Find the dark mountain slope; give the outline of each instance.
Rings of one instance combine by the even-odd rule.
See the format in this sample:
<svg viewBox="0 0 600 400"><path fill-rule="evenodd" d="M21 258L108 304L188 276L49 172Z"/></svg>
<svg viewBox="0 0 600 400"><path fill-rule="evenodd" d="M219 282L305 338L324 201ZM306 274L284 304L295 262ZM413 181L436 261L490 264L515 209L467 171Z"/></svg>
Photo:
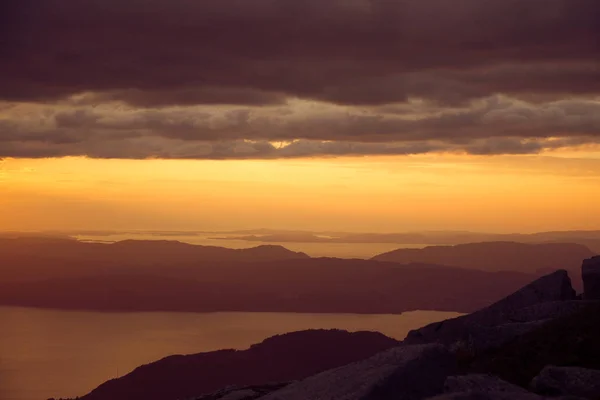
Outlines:
<svg viewBox="0 0 600 400"><path fill-rule="evenodd" d="M40 281L0 284L0 304L75 309L135 311L139 310L214 311L327 312L338 313L399 313L411 310L430 310L470 312L486 306L513 292L533 279L532 275L515 272L488 272L422 264L404 265L363 260L307 259L281 262L226 264L213 267L148 267L142 270L105 273L101 275L54 279Z"/></svg>
<svg viewBox="0 0 600 400"><path fill-rule="evenodd" d="M421 249L400 249L373 257L374 260L403 263L419 262L451 266L488 271L517 271L536 274L543 274L559 269L564 269L568 271L576 284L576 288L580 289L581 276L580 271L581 260L592 256L596 254L584 245L569 243L556 243L530 244L511 242L482 242L449 246L432 246Z"/></svg>
<svg viewBox="0 0 600 400"><path fill-rule="evenodd" d="M267 382L280 382L301 379L325 370L366 358L376 353L397 345L397 341L376 332L361 332L353 333L337 330L311 330L286 334L272 337L243 351L226 350L182 356L171 356L150 364L142 366L121 378L108 381L81 399L88 400L171 400L186 398L221 388L232 384L239 385L261 384Z"/></svg>
<svg viewBox="0 0 600 400"><path fill-rule="evenodd" d="M194 245L173 241L144 241L128 240L111 244L79 242L75 240L47 238L0 239L0 282L7 281L39 280L51 278L88 276L111 271L127 271L154 266L172 267L184 265L212 265L220 263L235 263L279 261L293 259L308 259L307 254L290 251L280 246L261 246L245 249L232 249L219 247Z"/></svg>

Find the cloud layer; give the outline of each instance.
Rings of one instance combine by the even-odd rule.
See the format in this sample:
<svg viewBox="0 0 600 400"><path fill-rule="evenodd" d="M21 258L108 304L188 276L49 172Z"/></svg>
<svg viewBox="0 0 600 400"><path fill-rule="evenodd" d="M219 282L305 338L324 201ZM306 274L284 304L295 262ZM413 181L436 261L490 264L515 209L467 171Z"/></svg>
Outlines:
<svg viewBox="0 0 600 400"><path fill-rule="evenodd" d="M444 151L484 154L539 152L548 149L597 143L600 136L600 67L600 3L596 0L409 0L203 0L8 0L0 5L0 44L0 157L44 157L70 155L128 158L258 158L382 154L409 154Z"/></svg>

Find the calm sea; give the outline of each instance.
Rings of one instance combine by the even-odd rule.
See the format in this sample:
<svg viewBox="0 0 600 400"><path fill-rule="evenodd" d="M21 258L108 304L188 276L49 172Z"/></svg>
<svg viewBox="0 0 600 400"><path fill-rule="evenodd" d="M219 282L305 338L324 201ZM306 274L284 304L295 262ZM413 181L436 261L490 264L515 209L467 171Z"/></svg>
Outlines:
<svg viewBox="0 0 600 400"><path fill-rule="evenodd" d="M338 243L284 242L267 242L226 239L224 238L237 236L235 235L218 233L207 235L202 234L194 235L170 235L166 236L158 234L140 233L126 233L122 234L96 235L82 235L76 236L79 240L88 241L113 242L130 239L141 240L174 240L199 245L224 247L237 249L254 247L267 244L272 245L280 245L292 251L303 252L312 257L364 258L370 258L379 254L402 248L423 248L431 244L407 244L385 243Z"/></svg>
<svg viewBox="0 0 600 400"><path fill-rule="evenodd" d="M172 354L189 354L227 348L243 349L272 335L311 328L337 328L353 331L367 330L378 331L395 338L403 339L409 330L437 321L461 315L456 313L425 311L410 312L400 315L310 314L278 313L108 313L44 310L15 307L0 307L0 400L44 400L50 397L70 397L85 394L106 380L126 374L136 367Z"/></svg>

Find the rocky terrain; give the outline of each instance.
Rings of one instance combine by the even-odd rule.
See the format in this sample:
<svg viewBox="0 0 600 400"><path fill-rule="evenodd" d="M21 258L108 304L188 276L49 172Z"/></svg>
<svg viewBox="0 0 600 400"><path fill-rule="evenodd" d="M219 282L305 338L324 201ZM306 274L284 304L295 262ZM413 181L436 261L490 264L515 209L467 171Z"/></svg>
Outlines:
<svg viewBox="0 0 600 400"><path fill-rule="evenodd" d="M581 400L600 400L600 294L598 283L600 272L600 255L583 261L583 285L587 291L577 296L566 271L559 270L538 279L503 299L474 313L429 325L410 332L404 341L396 342L382 335L365 333L354 334L320 331L290 334L268 339L246 351L224 350L234 356L226 363L202 355L169 357L156 363L141 367L123 378L107 382L83 398L87 400L257 400L504 400L542 400L546 399ZM203 394L201 389L221 384L221 389ZM270 372L262 375L255 373L267 366ZM191 363L197 363L197 368L190 368Z"/></svg>
<svg viewBox="0 0 600 400"><path fill-rule="evenodd" d="M410 332L405 340L374 355L299 379L247 384L240 380L233 386L227 386L210 393L186 397L192 400L419 400L489 400L600 399L600 293L597 279L600 274L600 255L583 261L584 294L577 297L566 270L559 270L542 277L503 299L472 314L433 324ZM164 397L138 396L120 397L134 400L182 398L165 395ZM209 377L199 374L192 378L200 381ZM170 388L174 394L177 390L177 382L172 382ZM317 358L324 347L312 349Z"/></svg>

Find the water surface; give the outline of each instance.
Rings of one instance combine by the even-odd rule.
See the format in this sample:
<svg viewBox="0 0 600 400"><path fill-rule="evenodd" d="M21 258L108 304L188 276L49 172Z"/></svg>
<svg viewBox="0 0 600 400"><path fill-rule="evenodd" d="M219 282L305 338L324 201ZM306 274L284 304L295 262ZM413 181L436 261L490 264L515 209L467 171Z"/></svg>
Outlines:
<svg viewBox="0 0 600 400"><path fill-rule="evenodd" d="M142 233L137 234L131 233L100 235L77 235L78 240L87 241L112 242L130 239L141 240L174 240L198 245L215 246L239 249L254 247L261 245L279 245L293 251L303 252L312 257L362 258L370 258L379 254L402 248L422 248L430 245L426 244L369 243L340 243L318 242L269 242L223 239L227 237L234 237L240 235L224 234L173 235L163 236L158 234Z"/></svg>
<svg viewBox="0 0 600 400"><path fill-rule="evenodd" d="M160 312L134 313L110 313L44 310L16 307L0 307L0 400L44 400L50 397L72 397L87 393L104 381L127 373L138 366L172 354L189 354L227 348L243 349L268 337L276 334L313 328L337 328L353 331L367 330L380 332L398 339L403 339L409 330L437 321L460 315L456 313L425 311L408 312L400 315L314 314L277 313L182 313Z"/></svg>

